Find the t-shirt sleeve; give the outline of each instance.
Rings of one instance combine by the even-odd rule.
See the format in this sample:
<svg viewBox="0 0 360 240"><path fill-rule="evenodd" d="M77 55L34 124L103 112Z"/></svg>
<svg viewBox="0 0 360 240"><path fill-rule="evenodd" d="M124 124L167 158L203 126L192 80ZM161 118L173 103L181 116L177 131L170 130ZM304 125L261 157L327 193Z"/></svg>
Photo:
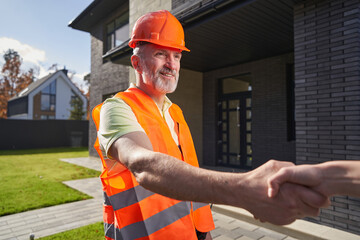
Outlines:
<svg viewBox="0 0 360 240"><path fill-rule="evenodd" d="M111 157L108 152L111 146L117 139L126 134L131 132L140 131L145 132L141 126L138 122L134 113L129 105L125 103L122 99L113 97L114 98L107 99L103 104L100 111L100 122L98 134L98 137L101 150L106 153L107 157L111 159Z"/></svg>

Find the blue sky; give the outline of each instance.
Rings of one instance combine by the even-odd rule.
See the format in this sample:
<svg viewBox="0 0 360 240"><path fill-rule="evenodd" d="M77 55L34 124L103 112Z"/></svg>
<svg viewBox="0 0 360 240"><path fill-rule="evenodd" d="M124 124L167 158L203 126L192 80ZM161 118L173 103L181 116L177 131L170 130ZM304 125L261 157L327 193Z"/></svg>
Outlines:
<svg viewBox="0 0 360 240"><path fill-rule="evenodd" d="M0 0L0 6L1 11L0 18L0 67L4 62L2 55L7 49L11 48L19 52L23 59L23 65L22 70L27 70L31 67L36 67L39 71L39 77L43 77L49 73L48 68L54 64L58 64L58 68L62 69L65 65L68 70L77 72L72 81L85 88L82 79L84 75L90 72L90 33L77 30L68 27L68 23L80 14L93 0Z"/></svg>

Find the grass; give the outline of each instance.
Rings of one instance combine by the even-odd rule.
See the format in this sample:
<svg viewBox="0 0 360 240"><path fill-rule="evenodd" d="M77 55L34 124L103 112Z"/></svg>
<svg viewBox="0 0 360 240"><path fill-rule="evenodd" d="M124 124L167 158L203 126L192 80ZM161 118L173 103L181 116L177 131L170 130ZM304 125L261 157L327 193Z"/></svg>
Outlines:
<svg viewBox="0 0 360 240"><path fill-rule="evenodd" d="M97 240L103 240L104 238L104 231L103 222L93 224L89 225L79 228L64 232L45 237L41 238L38 239L40 240L82 240L86 239Z"/></svg>
<svg viewBox="0 0 360 240"><path fill-rule="evenodd" d="M71 164L60 161L59 158L65 158L88 157L88 152L87 148L58 148L54 149L42 149L20 150L6 150L0 151L0 216L56 205L91 198L90 196L68 187L62 183L62 181L86 178L99 176L100 172Z"/></svg>

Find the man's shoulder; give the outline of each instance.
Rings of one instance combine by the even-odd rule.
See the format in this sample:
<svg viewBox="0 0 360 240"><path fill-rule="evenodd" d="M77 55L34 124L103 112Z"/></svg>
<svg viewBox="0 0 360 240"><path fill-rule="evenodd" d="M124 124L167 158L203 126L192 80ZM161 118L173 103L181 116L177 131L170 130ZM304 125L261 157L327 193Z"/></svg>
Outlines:
<svg viewBox="0 0 360 240"><path fill-rule="evenodd" d="M106 105L113 105L120 104L124 104L125 102L124 100L118 97L114 97L116 96L109 98L108 98L103 102L103 106Z"/></svg>
<svg viewBox="0 0 360 240"><path fill-rule="evenodd" d="M116 109L121 110L131 110L130 106L122 99L117 97L111 97L113 98L109 98L104 101L101 108L101 112L108 111Z"/></svg>

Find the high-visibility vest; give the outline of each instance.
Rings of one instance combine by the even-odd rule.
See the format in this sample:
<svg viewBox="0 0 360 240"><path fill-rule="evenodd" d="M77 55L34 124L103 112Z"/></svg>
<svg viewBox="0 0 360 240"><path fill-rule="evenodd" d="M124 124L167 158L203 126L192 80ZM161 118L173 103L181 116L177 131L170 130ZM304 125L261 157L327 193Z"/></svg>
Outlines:
<svg viewBox="0 0 360 240"><path fill-rule="evenodd" d="M180 201L163 196L150 191L140 186L133 175L127 168L117 161L108 159L101 152L97 138L94 146L102 160L103 168L101 176L105 198L104 203L104 219L105 235L107 239L147 239L166 240L185 239L189 240L196 239L195 227L199 232L207 232L215 229L209 204L194 202ZM174 141L165 120L161 115L154 101L140 89L135 88L131 88L124 92L119 92L115 97L121 98L130 106L136 117L139 123L145 131L150 140L154 151L170 155L196 167L199 167L190 131L186 123L181 110L177 105L173 104L169 107L169 112L175 123L176 130L179 138L179 147ZM102 103L94 108L92 115L98 131L100 112Z"/></svg>

